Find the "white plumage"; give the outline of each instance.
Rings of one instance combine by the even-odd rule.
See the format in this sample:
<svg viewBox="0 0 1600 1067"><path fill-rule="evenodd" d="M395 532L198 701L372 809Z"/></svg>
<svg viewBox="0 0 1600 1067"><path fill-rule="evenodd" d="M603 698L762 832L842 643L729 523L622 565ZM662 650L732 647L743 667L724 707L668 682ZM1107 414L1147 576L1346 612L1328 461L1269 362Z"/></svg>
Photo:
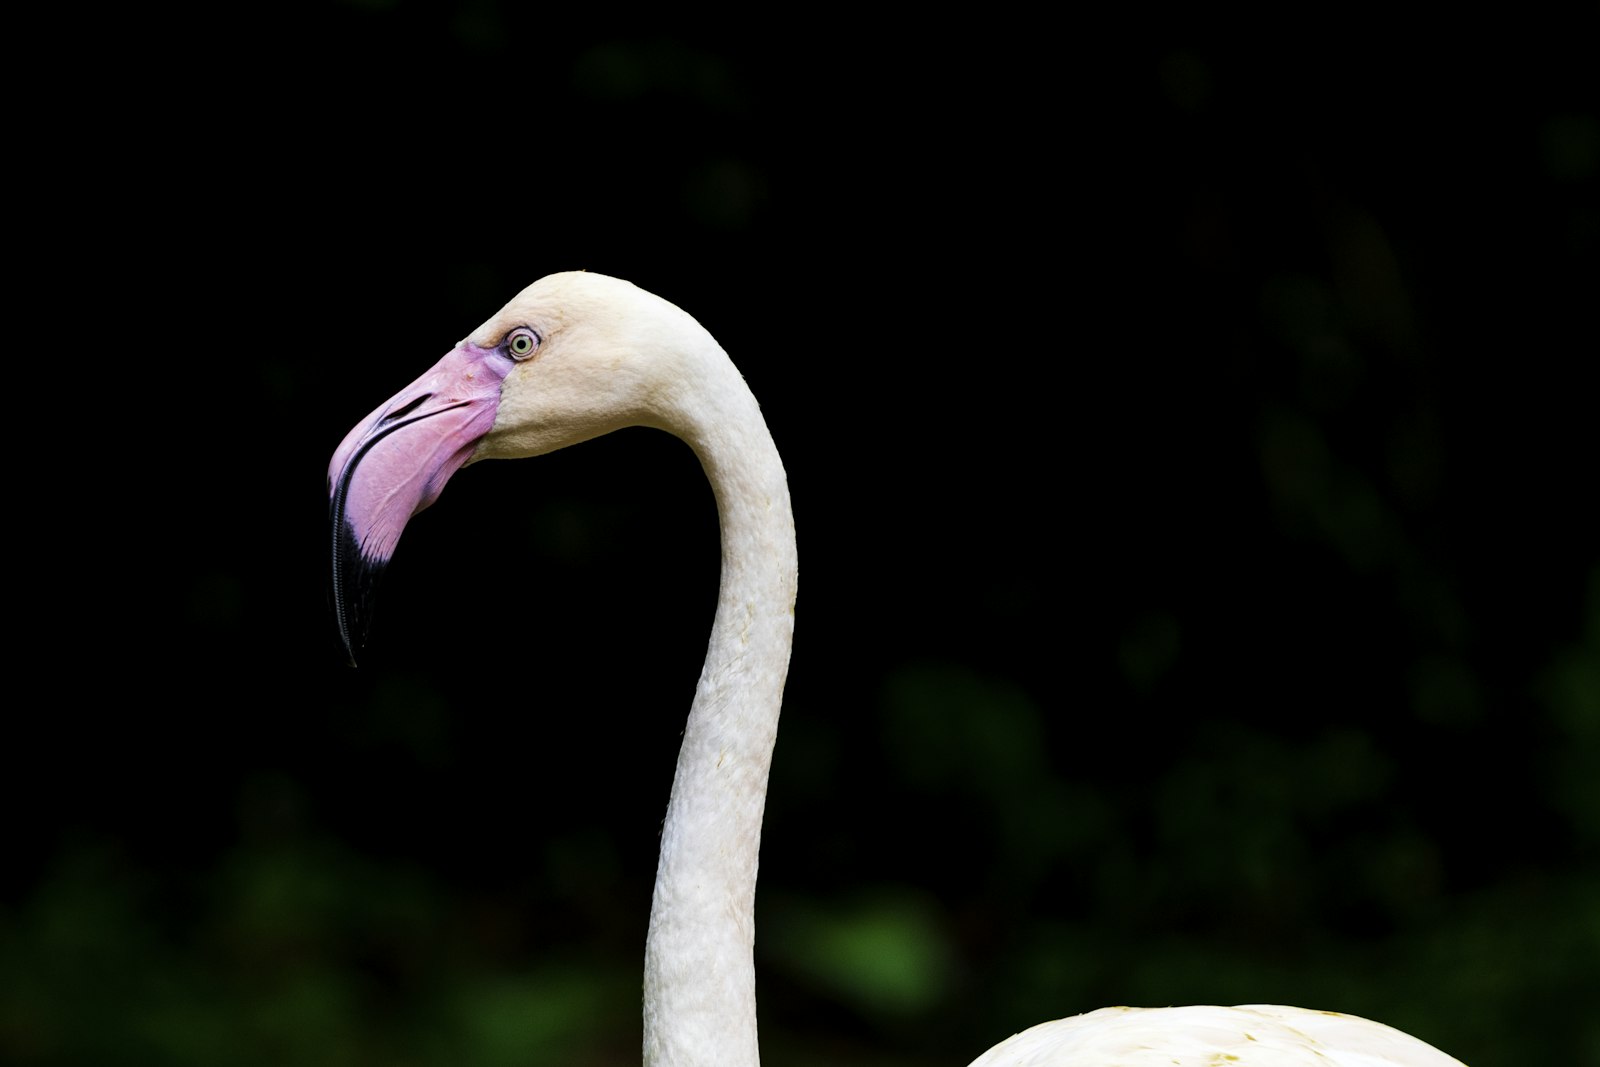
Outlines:
<svg viewBox="0 0 1600 1067"><path fill-rule="evenodd" d="M1000 1043L974 1061L971 1067L1461 1067L1459 1062L1417 1039L1382 1024L1346 1014L1273 1005L1250 1005L1234 1007L1194 1006L1153 1009L1111 1007L1035 1026Z"/></svg>
<svg viewBox="0 0 1600 1067"><path fill-rule="evenodd" d="M538 455L633 424L663 428L685 440L700 458L715 494L721 524L722 564L718 601L708 652L687 722L663 831L646 951L644 989L644 1061L659 1067L754 1067L759 1061L753 960L754 896L762 815L792 637L797 560L786 473L756 401L724 351L689 314L627 283L591 273L548 276L522 292L431 370L352 431L329 469L336 528L335 570L380 566L397 540L403 517L428 504L461 462ZM1387 1026L1336 1013L1270 1006L1152 1009L1109 1008L1035 1027L1006 1040L975 1061L973 1067L1214 1067L1460 1067L1457 1061ZM363 619L356 604L339 618Z"/></svg>

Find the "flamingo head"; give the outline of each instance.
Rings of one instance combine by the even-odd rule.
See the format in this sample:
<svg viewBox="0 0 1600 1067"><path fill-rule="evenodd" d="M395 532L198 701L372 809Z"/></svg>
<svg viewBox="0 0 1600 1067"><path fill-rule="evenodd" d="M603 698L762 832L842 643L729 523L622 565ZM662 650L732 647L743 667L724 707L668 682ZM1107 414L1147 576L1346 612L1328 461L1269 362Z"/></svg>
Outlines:
<svg viewBox="0 0 1600 1067"><path fill-rule="evenodd" d="M479 459L540 455L632 424L674 428L676 414L694 378L691 364L673 354L694 351L693 339L705 333L682 310L624 281L583 271L551 275L526 288L427 371L360 421L336 449L328 469L335 615L350 663L366 638L373 593L409 519L433 503L455 471Z"/></svg>

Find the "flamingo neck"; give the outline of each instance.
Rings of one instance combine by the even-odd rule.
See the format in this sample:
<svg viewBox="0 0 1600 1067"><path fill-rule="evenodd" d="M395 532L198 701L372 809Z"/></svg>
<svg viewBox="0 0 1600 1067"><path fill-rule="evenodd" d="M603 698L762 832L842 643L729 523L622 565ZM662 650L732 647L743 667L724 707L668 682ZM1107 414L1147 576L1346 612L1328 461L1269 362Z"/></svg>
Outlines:
<svg viewBox="0 0 1600 1067"><path fill-rule="evenodd" d="M644 985L644 1061L647 1067L755 1067L759 1064L753 956L755 887L764 804L792 638L797 559L788 488L782 463L752 393L719 347L714 350L707 389L697 390L696 410L678 430L699 456L714 490L720 518L722 557L718 604L706 658L685 730L664 825L646 949Z"/></svg>

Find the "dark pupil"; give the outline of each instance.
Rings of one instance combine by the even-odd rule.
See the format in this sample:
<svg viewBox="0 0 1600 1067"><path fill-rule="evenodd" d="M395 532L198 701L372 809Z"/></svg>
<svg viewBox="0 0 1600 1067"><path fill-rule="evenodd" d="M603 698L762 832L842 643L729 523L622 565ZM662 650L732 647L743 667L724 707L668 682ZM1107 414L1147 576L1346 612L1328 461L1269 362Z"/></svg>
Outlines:
<svg viewBox="0 0 1600 1067"><path fill-rule="evenodd" d="M519 336L513 339L512 346L514 351L521 353L527 351L530 345L529 339L525 336Z"/></svg>

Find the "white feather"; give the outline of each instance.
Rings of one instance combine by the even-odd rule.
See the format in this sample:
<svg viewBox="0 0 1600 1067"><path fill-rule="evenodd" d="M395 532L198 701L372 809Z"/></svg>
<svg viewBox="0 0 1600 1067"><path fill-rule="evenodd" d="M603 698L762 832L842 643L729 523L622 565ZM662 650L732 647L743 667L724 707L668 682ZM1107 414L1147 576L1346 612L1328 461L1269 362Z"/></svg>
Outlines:
<svg viewBox="0 0 1600 1067"><path fill-rule="evenodd" d="M971 1067L1310 1067L1461 1067L1459 1062L1417 1039L1385 1025L1351 1015L1275 1005L1248 1005L1235 1007L1195 1006L1149 1009L1113 1007L1037 1025L1000 1043L972 1062Z"/></svg>

